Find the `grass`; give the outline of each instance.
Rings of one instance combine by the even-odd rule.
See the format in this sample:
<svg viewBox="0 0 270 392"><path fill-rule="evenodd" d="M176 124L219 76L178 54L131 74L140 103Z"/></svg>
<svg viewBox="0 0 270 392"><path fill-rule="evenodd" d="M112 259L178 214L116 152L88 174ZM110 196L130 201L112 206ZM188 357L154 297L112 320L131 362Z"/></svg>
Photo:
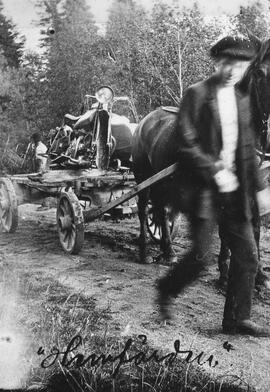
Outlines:
<svg viewBox="0 0 270 392"><path fill-rule="evenodd" d="M92 367L88 364L80 368L73 367L67 368L58 360L50 367L43 369L40 365L44 357L57 348L64 349L75 335L81 335L84 343L73 353L117 355L122 351L129 337L118 337L117 326L113 320L109 307L105 309L97 309L95 299L86 297L83 293L75 294L70 292L68 288L50 278L45 279L38 275L33 276L25 274L20 295L21 300L20 309L23 309L18 316L20 325L27 330L30 341L25 356L29 366L28 376L23 388L29 387L48 392L145 392L204 392L251 391L248 386L240 380L234 380L234 387L221 379L212 378L200 367L192 364L188 364L183 360L177 359L171 365L167 362L157 363L152 361L136 365L133 361L122 365L116 377L111 376L118 362ZM128 352L128 355L133 356L141 352L149 353L153 352L153 347L143 344L137 339ZM41 346L46 355L38 355L37 351Z"/></svg>

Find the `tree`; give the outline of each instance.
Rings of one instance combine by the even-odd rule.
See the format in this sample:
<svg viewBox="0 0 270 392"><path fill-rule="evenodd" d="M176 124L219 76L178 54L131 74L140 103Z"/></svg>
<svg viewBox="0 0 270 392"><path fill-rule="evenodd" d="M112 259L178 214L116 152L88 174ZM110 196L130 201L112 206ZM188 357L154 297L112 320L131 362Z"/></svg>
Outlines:
<svg viewBox="0 0 270 392"><path fill-rule="evenodd" d="M183 8L169 6L164 2L159 1L153 8L153 12L149 21L145 39L143 41L143 47L144 59L142 59L145 76L145 80L147 91L149 98L149 104L152 108L162 105L178 105L181 99L183 92L189 85L209 76L213 69L213 65L208 54L209 48L215 38L221 31L221 27L216 20L206 21L196 3L190 8Z"/></svg>
<svg viewBox="0 0 270 392"><path fill-rule="evenodd" d="M24 42L24 38L20 38L18 33L15 28L14 24L4 16L3 11L3 5L1 0L0 1L0 50L6 59L7 61L6 65L12 67L18 68L21 62L23 52Z"/></svg>
<svg viewBox="0 0 270 392"><path fill-rule="evenodd" d="M41 48L43 48L45 56L49 54L50 50L55 34L61 31L62 23L62 13L60 10L62 0L38 0L36 5L37 11L40 17L40 21L36 24L40 27L41 39Z"/></svg>
<svg viewBox="0 0 270 392"><path fill-rule="evenodd" d="M28 137L32 133L37 131L42 132L46 131L46 125L49 124L47 107L48 101L46 77L46 71L41 57L39 54L32 52L28 52L24 57L23 64L19 71L16 85L20 95L20 99L23 110L22 112Z"/></svg>
<svg viewBox="0 0 270 392"><path fill-rule="evenodd" d="M39 2L39 7L43 7L43 17L41 20L44 36L42 42L43 47L45 50L46 66L47 70L46 74L47 92L49 98L48 107L48 111L50 114L50 127L55 126L61 122L64 114L68 112L77 114L81 103L85 93L92 93L96 86L99 79L98 72L99 68L97 64L99 54L97 28L90 10L87 6L85 0L67 0L63 3L58 0L43 1ZM53 28L54 32L53 36L43 29L46 24Z"/></svg>
<svg viewBox="0 0 270 392"><path fill-rule="evenodd" d="M46 106L47 101L44 67L39 55L32 53L25 54L24 60L19 69L7 66L4 56L0 57L0 113L1 117L0 130L0 144L4 144L8 140L10 146L15 146L19 143L27 144L32 133L36 131L42 131L44 124L46 124L48 114Z"/></svg>
<svg viewBox="0 0 270 392"><path fill-rule="evenodd" d="M108 43L108 56L110 60L108 71L109 81L118 95L128 95L129 97L140 113L144 114L145 109L148 107L145 97L148 91L146 86L147 74L144 51L144 43L147 38L147 31L149 24L146 13L143 7L139 5L133 0L114 0L109 11L106 34L106 39Z"/></svg>
<svg viewBox="0 0 270 392"><path fill-rule="evenodd" d="M19 94L19 90L17 86L18 75L19 71L15 68L7 67L7 59L2 55L0 58L0 114L1 118L0 129L0 144L2 145L7 143L16 144L18 134L20 129L24 128L25 124L23 124L21 113L23 112L22 108Z"/></svg>
<svg viewBox="0 0 270 392"><path fill-rule="evenodd" d="M256 2L248 6L241 6L239 12L235 18L235 27L236 31L240 32L245 35L247 35L247 28L251 32L257 36L262 39L269 38L270 29L269 25L270 13L269 9L269 5L267 6L264 1L258 0Z"/></svg>

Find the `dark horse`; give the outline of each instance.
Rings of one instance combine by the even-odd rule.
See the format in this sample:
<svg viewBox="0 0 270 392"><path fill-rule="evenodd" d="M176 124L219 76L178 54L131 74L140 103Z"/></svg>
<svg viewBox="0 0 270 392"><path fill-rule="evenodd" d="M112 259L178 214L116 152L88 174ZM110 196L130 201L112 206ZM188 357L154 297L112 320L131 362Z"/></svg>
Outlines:
<svg viewBox="0 0 270 392"><path fill-rule="evenodd" d="M144 180L177 161L178 138L176 132L176 113L167 108L159 108L146 116L139 124L133 137L132 155L134 175L138 183ZM180 212L188 212L187 207L190 203L187 199L189 194L183 190L187 188L188 178L182 181L180 169L176 174L139 194L138 209L140 224L140 262L148 262L146 242L147 236L146 224L147 214L147 205L150 198L154 208L155 214L154 218L161 228L161 240L160 244L164 259L167 263L174 262L176 258L173 250L169 222L174 220ZM256 130L258 143L263 144L266 137L266 124L270 109L270 40L261 41L252 36L253 43L257 46L257 53L240 83L242 88L249 92L251 100L252 115ZM185 182L185 188L181 184Z"/></svg>

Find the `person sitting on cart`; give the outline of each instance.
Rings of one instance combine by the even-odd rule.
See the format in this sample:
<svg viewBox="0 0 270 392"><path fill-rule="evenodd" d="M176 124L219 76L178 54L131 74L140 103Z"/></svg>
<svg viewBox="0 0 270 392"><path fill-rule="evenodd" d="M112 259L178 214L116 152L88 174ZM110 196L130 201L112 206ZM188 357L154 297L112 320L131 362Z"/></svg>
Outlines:
<svg viewBox="0 0 270 392"><path fill-rule="evenodd" d="M32 134L31 139L31 140L33 144L34 160L34 168L35 172L42 174L46 171L47 161L47 157L46 152L47 154L47 148L45 144L41 141L41 134L37 132L37 133Z"/></svg>

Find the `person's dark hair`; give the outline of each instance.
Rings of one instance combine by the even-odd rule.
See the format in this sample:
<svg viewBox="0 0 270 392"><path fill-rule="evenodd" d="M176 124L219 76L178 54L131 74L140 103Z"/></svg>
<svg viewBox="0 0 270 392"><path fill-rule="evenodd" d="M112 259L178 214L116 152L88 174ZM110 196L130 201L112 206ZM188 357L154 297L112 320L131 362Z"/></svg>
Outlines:
<svg viewBox="0 0 270 392"><path fill-rule="evenodd" d="M35 143L39 143L37 142L41 141L42 137L41 139L41 134L37 132L35 134L34 132L31 136L31 138Z"/></svg>

